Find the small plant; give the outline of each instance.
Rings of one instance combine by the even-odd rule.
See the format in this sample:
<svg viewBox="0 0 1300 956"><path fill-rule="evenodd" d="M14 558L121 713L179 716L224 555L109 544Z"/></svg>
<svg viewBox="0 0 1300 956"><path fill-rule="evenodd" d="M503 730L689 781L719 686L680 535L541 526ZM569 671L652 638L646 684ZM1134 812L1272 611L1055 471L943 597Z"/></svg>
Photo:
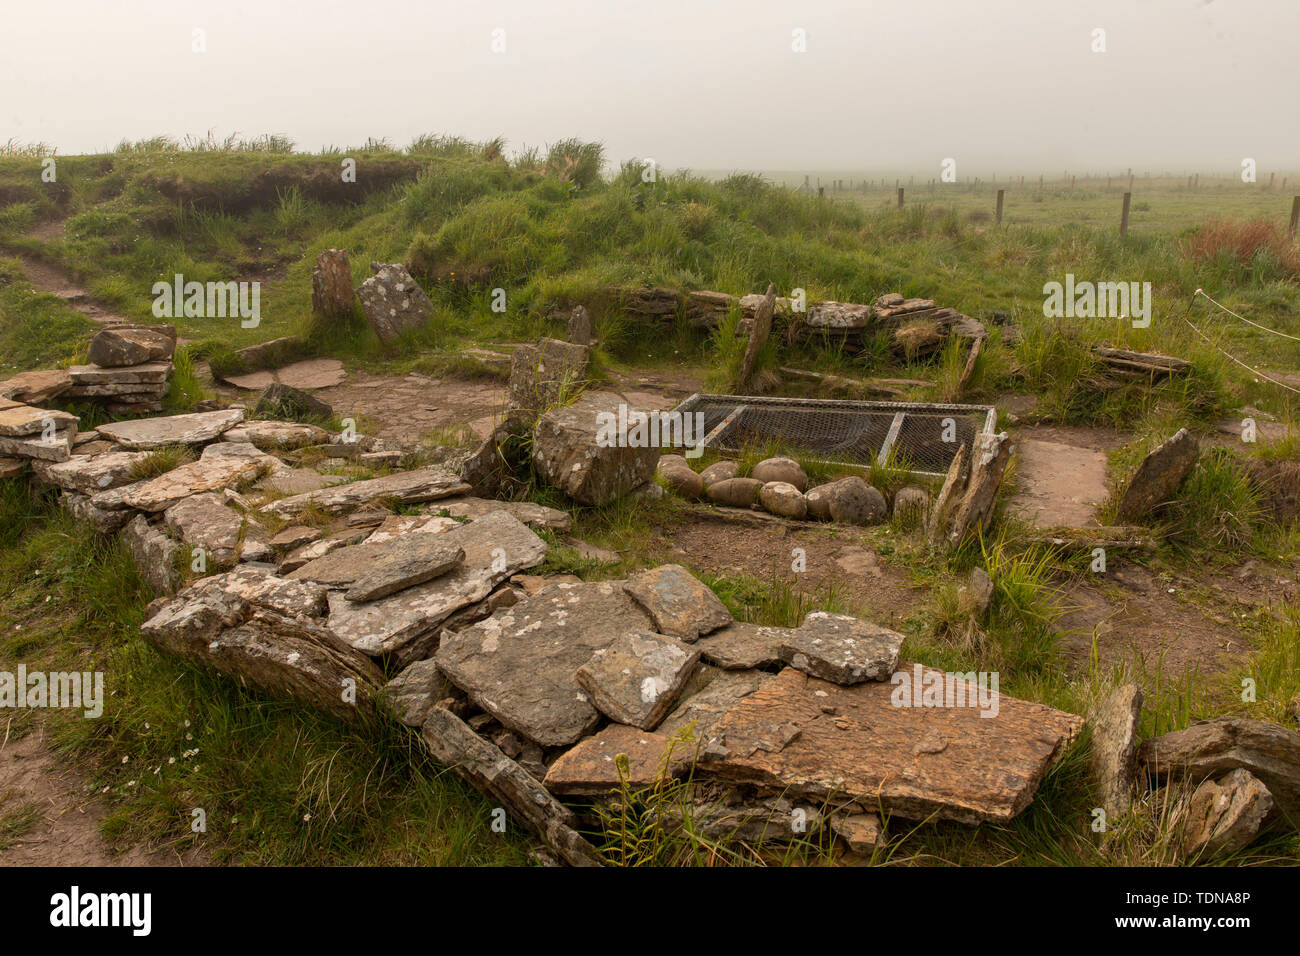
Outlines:
<svg viewBox="0 0 1300 956"><path fill-rule="evenodd" d="M147 452L144 458L138 460L132 464L130 473L133 480L137 481L151 479L171 471L179 466L197 460L191 447L184 445L168 445Z"/></svg>

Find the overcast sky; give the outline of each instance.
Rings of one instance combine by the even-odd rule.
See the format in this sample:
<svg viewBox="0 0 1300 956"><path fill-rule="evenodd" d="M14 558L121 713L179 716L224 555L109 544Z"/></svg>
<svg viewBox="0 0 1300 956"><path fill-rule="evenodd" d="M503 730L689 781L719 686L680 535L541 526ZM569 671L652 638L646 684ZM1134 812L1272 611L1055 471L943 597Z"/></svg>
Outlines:
<svg viewBox="0 0 1300 956"><path fill-rule="evenodd" d="M124 137L284 133L306 150L385 137L400 147L423 131L508 140L510 150L572 136L602 141L611 160L650 156L665 168L936 172L943 157L957 158L960 174L1140 169L1230 172L1251 156L1262 171L1300 169L1300 0L686 0L558 2L551 0L470 0L458 3L405 0L125 0L10 0L0 17L0 141L48 142L65 154L109 149ZM194 29L203 29L207 52L193 53ZM1093 52L1095 29L1104 30L1105 52ZM804 31L807 52L795 52L796 30Z"/></svg>

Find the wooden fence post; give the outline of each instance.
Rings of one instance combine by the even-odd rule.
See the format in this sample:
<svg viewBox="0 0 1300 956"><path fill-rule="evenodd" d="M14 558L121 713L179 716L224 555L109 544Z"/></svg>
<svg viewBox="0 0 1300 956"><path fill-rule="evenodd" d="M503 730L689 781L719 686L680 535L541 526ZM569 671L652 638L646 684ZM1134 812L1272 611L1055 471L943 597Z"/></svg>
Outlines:
<svg viewBox="0 0 1300 956"><path fill-rule="evenodd" d="M1004 195L1004 189L998 189L996 199L996 224L1001 225L1003 217Z"/></svg>
<svg viewBox="0 0 1300 956"><path fill-rule="evenodd" d="M899 210L904 208L904 187L899 186L897 190L897 202Z"/></svg>
<svg viewBox="0 0 1300 956"><path fill-rule="evenodd" d="M1300 194L1293 198L1289 227L1289 232L1290 238L1294 240L1296 236L1298 223L1300 225Z"/></svg>
<svg viewBox="0 0 1300 956"><path fill-rule="evenodd" d="M1131 196L1131 192L1124 192L1123 197L1120 231L1122 237L1126 236L1128 226Z"/></svg>

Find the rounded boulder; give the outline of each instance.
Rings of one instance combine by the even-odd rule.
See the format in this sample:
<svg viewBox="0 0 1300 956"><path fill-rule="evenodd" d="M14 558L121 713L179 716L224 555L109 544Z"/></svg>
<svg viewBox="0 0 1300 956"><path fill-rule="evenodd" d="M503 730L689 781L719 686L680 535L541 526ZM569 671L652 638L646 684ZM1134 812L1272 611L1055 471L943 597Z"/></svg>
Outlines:
<svg viewBox="0 0 1300 956"><path fill-rule="evenodd" d="M739 466L735 461L721 460L707 467L700 474L707 489L717 483L733 479L738 475Z"/></svg>
<svg viewBox="0 0 1300 956"><path fill-rule="evenodd" d="M762 486L761 482L751 478L729 478L707 486L707 494L710 500L717 504L734 507L751 507L754 503Z"/></svg>
<svg viewBox="0 0 1300 956"><path fill-rule="evenodd" d="M792 485L801 493L808 488L808 476L800 464L792 459L784 457L777 457L764 460L755 465L751 473L752 477L765 483L776 482L782 482Z"/></svg>
<svg viewBox="0 0 1300 956"><path fill-rule="evenodd" d="M804 519L807 514L807 505L804 495L794 484L782 481L770 481L763 484L759 491L759 499L764 509L775 515L798 520Z"/></svg>
<svg viewBox="0 0 1300 956"><path fill-rule="evenodd" d="M705 486L702 477L685 465L677 467L660 468L659 474L664 484L672 491L682 497L690 499L697 499L703 496Z"/></svg>
<svg viewBox="0 0 1300 956"><path fill-rule="evenodd" d="M880 523L888 516L888 505L882 493L859 477L854 476L842 479L834 484L829 493L831 518L836 522L857 525L870 525Z"/></svg>

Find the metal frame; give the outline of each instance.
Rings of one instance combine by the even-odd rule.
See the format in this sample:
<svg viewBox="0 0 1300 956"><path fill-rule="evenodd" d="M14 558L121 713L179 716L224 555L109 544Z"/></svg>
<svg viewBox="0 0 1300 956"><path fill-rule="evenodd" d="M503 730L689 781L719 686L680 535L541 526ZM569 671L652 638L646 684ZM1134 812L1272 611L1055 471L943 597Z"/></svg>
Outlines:
<svg viewBox="0 0 1300 956"><path fill-rule="evenodd" d="M737 407L705 436L704 447L722 451L739 451L723 446L726 437L746 409L758 407L870 412L881 413L894 412L887 434L877 455L877 462L884 465L900 433L908 412L926 412L928 417L945 414L975 417L982 412L984 416L983 426L977 430L976 435L992 434L996 431L997 409L990 405L846 400L694 393L681 402L672 412L684 414L693 411L695 406L704 402L723 404L732 403ZM856 463L829 459L810 459L821 463L868 470L869 466ZM929 478L943 478L943 473L910 469L909 474Z"/></svg>

